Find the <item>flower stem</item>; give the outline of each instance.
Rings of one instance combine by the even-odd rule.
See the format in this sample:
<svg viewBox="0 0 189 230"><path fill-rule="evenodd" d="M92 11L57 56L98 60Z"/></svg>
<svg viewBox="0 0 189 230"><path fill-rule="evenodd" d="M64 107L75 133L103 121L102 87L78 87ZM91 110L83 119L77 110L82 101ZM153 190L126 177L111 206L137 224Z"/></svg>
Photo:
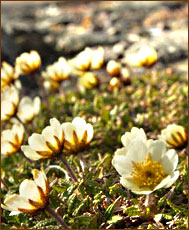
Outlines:
<svg viewBox="0 0 189 230"><path fill-rule="evenodd" d="M55 209L53 209L49 206L47 206L46 209L46 211L50 214L62 225L64 229L68 229L68 227L63 220L54 210Z"/></svg>
<svg viewBox="0 0 189 230"><path fill-rule="evenodd" d="M33 162L33 161L26 157L22 151L21 150L17 153L21 154L31 165Z"/></svg>
<svg viewBox="0 0 189 230"><path fill-rule="evenodd" d="M146 196L145 203L145 207L148 208L150 207L151 202L151 198L150 194L147 194Z"/></svg>
<svg viewBox="0 0 189 230"><path fill-rule="evenodd" d="M3 185L6 191L7 190L8 192L9 189L4 180L1 178L1 182Z"/></svg>
<svg viewBox="0 0 189 230"><path fill-rule="evenodd" d="M82 169L83 173L87 167L85 160L83 157L82 153L79 153L80 162Z"/></svg>
<svg viewBox="0 0 189 230"><path fill-rule="evenodd" d="M64 164L69 174L73 181L77 183L78 181L73 171L69 165L66 159L63 155L60 155L60 158Z"/></svg>

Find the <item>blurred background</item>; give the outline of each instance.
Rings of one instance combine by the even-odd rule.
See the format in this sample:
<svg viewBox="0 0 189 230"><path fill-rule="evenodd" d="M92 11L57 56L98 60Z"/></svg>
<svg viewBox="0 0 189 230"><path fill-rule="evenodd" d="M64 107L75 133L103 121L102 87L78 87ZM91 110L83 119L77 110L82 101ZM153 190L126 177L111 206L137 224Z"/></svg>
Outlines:
<svg viewBox="0 0 189 230"><path fill-rule="evenodd" d="M57 60L60 55L69 59L87 47L103 46L105 50L105 54L106 62L111 59L118 60L123 64L125 63L125 56L134 53L142 44L147 44L157 49L159 60L156 68L170 67L187 75L188 65L187 55L188 53L188 6L187 2L181 1L135 1L128 2L116 1L105 2L70 1L52 2L32 1L24 2L20 1L8 2L2 1L1 15L2 25L1 29L2 31L1 44L2 60L14 64L15 58L23 52L33 50L37 50L42 57L43 67Z"/></svg>

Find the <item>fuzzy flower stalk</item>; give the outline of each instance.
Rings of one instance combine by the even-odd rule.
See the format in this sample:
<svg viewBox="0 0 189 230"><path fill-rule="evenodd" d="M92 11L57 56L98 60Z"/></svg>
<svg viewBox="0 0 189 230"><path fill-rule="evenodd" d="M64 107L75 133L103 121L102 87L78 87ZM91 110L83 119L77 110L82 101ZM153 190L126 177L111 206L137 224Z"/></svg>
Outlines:
<svg viewBox="0 0 189 230"><path fill-rule="evenodd" d="M117 150L114 155L112 162L113 165L119 174L121 175L120 182L123 186L130 190L134 193L139 194L149 194L161 188L168 188L178 179L179 175L179 171L176 170L178 163L178 156L175 150L167 150L164 142L157 140L147 140L146 136L143 129L139 129L134 127L130 132L126 132L122 137L122 142L125 147Z"/></svg>
<svg viewBox="0 0 189 230"><path fill-rule="evenodd" d="M1 207L6 210L11 211L10 216L14 215L18 215L19 213L32 214L36 213L39 210L46 210L52 215L56 218L56 219L64 228L68 229L67 225L64 222L55 212L48 204L49 199L50 187L47 178L42 168L41 170L34 169L32 170L33 180L29 179L25 179L20 185L19 190L19 194L17 194L7 195L6 199L5 199L3 204L1 204Z"/></svg>

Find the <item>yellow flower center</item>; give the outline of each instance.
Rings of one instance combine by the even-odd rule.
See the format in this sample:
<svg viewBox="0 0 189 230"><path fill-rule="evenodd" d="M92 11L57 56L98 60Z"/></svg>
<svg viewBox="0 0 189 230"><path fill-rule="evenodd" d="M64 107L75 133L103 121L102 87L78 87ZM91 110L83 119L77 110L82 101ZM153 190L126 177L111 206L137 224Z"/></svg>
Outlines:
<svg viewBox="0 0 189 230"><path fill-rule="evenodd" d="M166 176L166 175L161 164L159 162L151 160L151 155L149 152L148 155L145 159L146 160L136 163L137 162L132 162L133 164L133 170L131 174L132 176L133 177L129 179L132 181L140 188L153 190Z"/></svg>

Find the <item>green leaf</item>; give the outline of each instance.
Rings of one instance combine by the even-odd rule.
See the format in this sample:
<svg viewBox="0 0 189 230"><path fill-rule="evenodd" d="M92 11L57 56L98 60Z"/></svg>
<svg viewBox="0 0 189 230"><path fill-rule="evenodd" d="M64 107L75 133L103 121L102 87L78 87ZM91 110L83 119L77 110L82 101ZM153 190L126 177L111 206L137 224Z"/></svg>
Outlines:
<svg viewBox="0 0 189 230"><path fill-rule="evenodd" d="M110 218L112 215L114 207L114 204L110 204L106 210L104 216L106 219Z"/></svg>
<svg viewBox="0 0 189 230"><path fill-rule="evenodd" d="M127 208L123 211L126 215L131 216L139 216L140 215L140 211L138 207L135 207L131 206Z"/></svg>

